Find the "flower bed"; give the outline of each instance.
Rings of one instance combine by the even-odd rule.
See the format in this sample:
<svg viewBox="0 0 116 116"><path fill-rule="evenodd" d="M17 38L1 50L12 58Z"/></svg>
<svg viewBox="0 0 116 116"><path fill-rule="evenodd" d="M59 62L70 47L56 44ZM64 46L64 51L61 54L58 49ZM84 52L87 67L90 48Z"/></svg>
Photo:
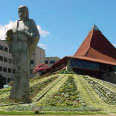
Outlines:
<svg viewBox="0 0 116 116"><path fill-rule="evenodd" d="M32 98L36 96L42 89L43 88L45 87L59 77L57 76L53 76L53 77L41 82L34 85L30 88L30 97Z"/></svg>
<svg viewBox="0 0 116 116"><path fill-rule="evenodd" d="M44 105L59 106L76 106L77 107L83 105L81 104L82 100L80 97L78 90L77 92L77 87L76 86L73 78L72 77L68 77L67 81L64 83L62 87L60 87L59 91L50 98L51 99L46 100L46 104L45 102Z"/></svg>
<svg viewBox="0 0 116 116"><path fill-rule="evenodd" d="M113 104L111 105L116 104L116 93L115 93L104 87L100 84L94 81L87 76L84 76L84 80L85 78L90 85L95 91L104 102L108 104Z"/></svg>

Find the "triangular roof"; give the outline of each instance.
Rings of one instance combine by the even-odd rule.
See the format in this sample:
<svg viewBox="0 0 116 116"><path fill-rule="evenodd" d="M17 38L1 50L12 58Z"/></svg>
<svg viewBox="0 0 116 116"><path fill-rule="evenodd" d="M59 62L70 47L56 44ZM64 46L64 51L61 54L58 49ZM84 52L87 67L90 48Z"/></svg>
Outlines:
<svg viewBox="0 0 116 116"><path fill-rule="evenodd" d="M98 28L95 24L92 29L90 31L88 35L85 39L83 43L82 43L80 47L76 52L74 55L74 57L82 56L85 57L89 57L91 58L103 60L112 62L116 62L116 50L115 48L107 39Z"/></svg>

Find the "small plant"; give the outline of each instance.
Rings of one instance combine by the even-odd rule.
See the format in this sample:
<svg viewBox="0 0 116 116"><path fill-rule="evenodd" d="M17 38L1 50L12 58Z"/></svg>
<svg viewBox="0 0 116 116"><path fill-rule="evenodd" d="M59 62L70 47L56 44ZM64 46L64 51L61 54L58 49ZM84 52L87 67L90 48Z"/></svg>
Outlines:
<svg viewBox="0 0 116 116"><path fill-rule="evenodd" d="M107 88L103 87L102 85L97 82L96 82L88 77L89 76L84 76L84 77L90 85L92 87L102 100L108 104L113 104L111 105L116 104L116 93L115 93L111 91Z"/></svg>
<svg viewBox="0 0 116 116"><path fill-rule="evenodd" d="M76 74L72 71L67 71L66 68L61 70L57 73L60 74Z"/></svg>

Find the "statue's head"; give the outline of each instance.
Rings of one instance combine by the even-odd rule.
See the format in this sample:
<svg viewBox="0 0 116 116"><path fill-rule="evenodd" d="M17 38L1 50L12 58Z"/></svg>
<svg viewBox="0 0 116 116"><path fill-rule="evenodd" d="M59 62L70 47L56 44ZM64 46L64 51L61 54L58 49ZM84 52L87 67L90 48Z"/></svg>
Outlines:
<svg viewBox="0 0 116 116"><path fill-rule="evenodd" d="M18 13L20 20L26 21L25 20L29 19L29 11L27 7L28 6L21 5L23 6L19 6L18 11Z"/></svg>

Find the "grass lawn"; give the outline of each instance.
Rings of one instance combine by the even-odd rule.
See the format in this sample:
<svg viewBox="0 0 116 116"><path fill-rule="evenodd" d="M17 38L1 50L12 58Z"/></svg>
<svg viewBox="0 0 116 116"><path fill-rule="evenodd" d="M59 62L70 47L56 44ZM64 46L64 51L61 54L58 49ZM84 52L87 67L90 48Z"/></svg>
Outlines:
<svg viewBox="0 0 116 116"><path fill-rule="evenodd" d="M107 113L101 112L45 112L41 111L39 114L35 114L35 113L31 111L29 112L30 111L25 112L27 111L23 112L8 112L0 111L0 115L109 115Z"/></svg>

